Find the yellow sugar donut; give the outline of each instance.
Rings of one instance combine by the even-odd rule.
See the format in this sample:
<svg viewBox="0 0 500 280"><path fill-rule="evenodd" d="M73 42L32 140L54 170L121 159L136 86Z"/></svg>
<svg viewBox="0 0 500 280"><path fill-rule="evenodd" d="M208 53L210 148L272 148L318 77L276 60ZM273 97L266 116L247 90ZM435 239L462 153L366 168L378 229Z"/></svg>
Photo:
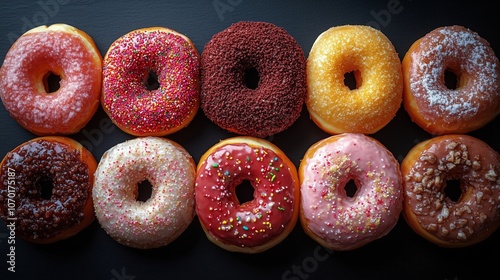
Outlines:
<svg viewBox="0 0 500 280"><path fill-rule="evenodd" d="M395 49L390 40L381 32L369 26L355 25L346 25L330 28L318 36L311 49L307 63L307 72L308 92L306 102L311 118L321 129L330 134L338 134L346 132L373 134L389 123L394 117L402 102L403 83L401 66L401 62ZM356 88L351 90L344 82L346 73L352 73L356 81Z"/></svg>

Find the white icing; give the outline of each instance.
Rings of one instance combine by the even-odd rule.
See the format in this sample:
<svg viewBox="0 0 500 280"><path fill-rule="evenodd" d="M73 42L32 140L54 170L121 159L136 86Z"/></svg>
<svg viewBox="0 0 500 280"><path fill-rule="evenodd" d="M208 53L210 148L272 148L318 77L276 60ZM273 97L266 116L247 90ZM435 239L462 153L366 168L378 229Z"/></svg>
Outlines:
<svg viewBox="0 0 500 280"><path fill-rule="evenodd" d="M156 137L140 137L115 145L104 154L95 173L95 180L93 190L93 200L97 219L109 235L122 244L137 248L153 248L167 245L179 236L187 227L195 216L194 203L195 165L187 151L178 147L168 140ZM137 189L137 184L146 179L150 181L152 188L151 196L146 202L137 201L134 193Z"/></svg>

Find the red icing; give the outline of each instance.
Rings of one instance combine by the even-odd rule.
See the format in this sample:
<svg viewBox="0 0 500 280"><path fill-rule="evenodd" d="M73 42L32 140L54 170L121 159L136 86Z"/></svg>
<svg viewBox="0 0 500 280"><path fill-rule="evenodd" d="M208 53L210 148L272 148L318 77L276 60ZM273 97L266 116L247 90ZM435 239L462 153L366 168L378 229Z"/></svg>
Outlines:
<svg viewBox="0 0 500 280"><path fill-rule="evenodd" d="M216 239L226 244L230 244L242 247L253 247L263 245L281 234L286 225L292 220L294 208L294 192L294 179L287 164L272 151L266 148L256 148L243 144L231 144L219 148L207 157L199 169L196 181L196 208L198 216L205 229ZM240 205L235 194L235 188L244 180L248 180L254 188L254 199Z"/></svg>
<svg viewBox="0 0 500 280"><path fill-rule="evenodd" d="M183 124L197 108L199 100L199 56L195 48L185 39L178 35L164 31L133 31L115 41L105 57L103 73L103 106L109 112L109 116L120 126L140 135L146 135L176 128ZM154 71L158 76L159 88L154 90L148 90L145 85L149 71Z"/></svg>

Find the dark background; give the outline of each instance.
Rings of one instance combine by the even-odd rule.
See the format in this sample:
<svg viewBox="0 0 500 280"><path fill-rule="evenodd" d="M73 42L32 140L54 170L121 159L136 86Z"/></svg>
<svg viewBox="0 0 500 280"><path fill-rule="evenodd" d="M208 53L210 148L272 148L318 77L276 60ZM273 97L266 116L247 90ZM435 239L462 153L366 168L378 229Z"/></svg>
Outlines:
<svg viewBox="0 0 500 280"><path fill-rule="evenodd" d="M304 234L299 222L291 234L281 244L256 256L227 252L209 242L195 217L191 225L176 241L162 248L150 250L139 250L126 247L112 240L100 227L97 221L73 238L52 245L40 246L16 240L16 273L7 272L7 227L0 220L0 279L227 279L475 279L482 279L491 274L496 277L500 236L498 232L482 243L463 249L444 249L430 243L415 234L401 218L396 226L387 236L359 249L348 252L328 252ZM28 29L41 24L67 23L85 31L92 37L103 55L114 40L134 29L152 26L168 27L188 36L200 52L214 34L241 20L267 21L284 28L298 41L307 56L314 41L320 33L333 26L352 24L371 25L381 30L393 43L401 59L413 42L435 28L447 25L462 25L471 29L490 42L496 53L500 53L500 38L498 34L500 20L492 1L487 4L481 1L421 1L413 0L351 1L262 1L240 0L170 1L83 1L71 0L7 1L0 2L0 56L2 60L15 39ZM328 136L311 121L304 106L300 119L285 131L267 138L282 149L297 166L308 147L317 141ZM432 136L412 123L405 111L400 109L395 118L384 128L372 136L388 147L400 162L412 146ZM185 147L197 162L206 150L220 140L234 135L226 132L210 122L200 110L191 125L168 137ZM89 124L79 133L70 136L85 145L98 160L106 150L118 143L133 138L109 123L107 117L100 108ZM21 143L35 137L17 124L0 105L0 158ZM486 142L500 152L499 117L488 125L469 134Z"/></svg>

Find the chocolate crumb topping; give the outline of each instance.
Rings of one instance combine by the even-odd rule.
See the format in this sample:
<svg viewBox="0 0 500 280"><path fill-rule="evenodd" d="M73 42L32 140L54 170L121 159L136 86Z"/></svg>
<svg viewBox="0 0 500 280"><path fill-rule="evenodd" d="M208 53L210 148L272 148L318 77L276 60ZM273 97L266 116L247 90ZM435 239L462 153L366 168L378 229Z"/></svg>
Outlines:
<svg viewBox="0 0 500 280"><path fill-rule="evenodd" d="M8 153L0 170L0 215L5 220L9 217L16 217L16 234L23 238L32 239L43 239L50 238L80 223L83 218L83 209L89 193L90 184L87 164L80 159L80 153L76 151L70 151L64 144L40 139L25 144ZM15 213L9 212L13 201L15 205Z"/></svg>

